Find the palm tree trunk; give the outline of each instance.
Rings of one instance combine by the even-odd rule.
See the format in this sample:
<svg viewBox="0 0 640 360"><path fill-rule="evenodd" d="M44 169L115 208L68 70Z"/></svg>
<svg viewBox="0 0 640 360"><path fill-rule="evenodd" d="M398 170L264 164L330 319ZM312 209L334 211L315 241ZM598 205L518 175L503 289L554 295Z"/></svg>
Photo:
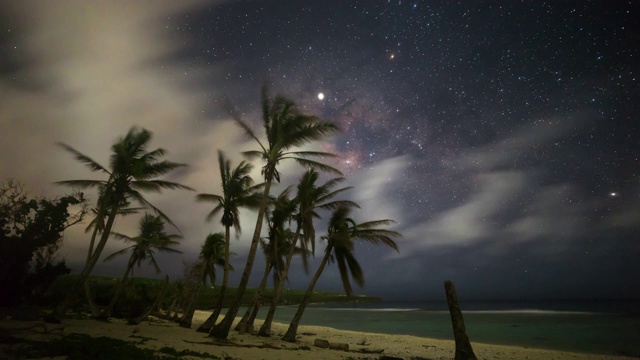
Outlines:
<svg viewBox="0 0 640 360"><path fill-rule="evenodd" d="M192 323L193 316L195 312L196 308L196 302L198 301L203 283L206 281L206 272L203 268L202 276L200 280L197 284L196 288L191 297L188 308L185 312L178 325L185 328L190 328Z"/></svg>
<svg viewBox="0 0 640 360"><path fill-rule="evenodd" d="M289 327L282 340L290 342L296 342L297 329L302 316L305 309L308 304L314 288L328 261L330 254L332 250L332 245L328 245L327 249L325 251L325 255L319 267L311 281L294 317L291 322Z"/></svg>
<svg viewBox="0 0 640 360"><path fill-rule="evenodd" d="M91 238L87 256L86 263L90 263L89 262L93 254L95 240L98 232L98 223L99 223L98 219L103 219L105 211L106 210L103 201L102 203L99 198L98 202L99 206L98 211L96 215L96 222L93 233ZM113 178L113 174L110 174L107 184L110 184Z"/></svg>
<svg viewBox="0 0 640 360"><path fill-rule="evenodd" d="M115 292L111 300L108 305L99 317L101 319L108 319L112 314L113 309L119 298L122 290L131 270L135 263L135 256L133 253L130 258L128 263L127 268L121 280L118 284L116 288Z"/></svg>
<svg viewBox="0 0 640 360"><path fill-rule="evenodd" d="M88 304L92 315L94 318L99 316L100 312L97 306L93 300L93 298L91 292L90 285L89 281L86 281L84 285L85 295Z"/></svg>
<svg viewBox="0 0 640 360"><path fill-rule="evenodd" d="M151 314L155 311L156 312L160 312L159 308L163 298L166 293L169 283L169 277L170 276L166 275L163 284L162 288L153 304L149 307L147 311L134 319L130 319L127 323L129 325L137 325L145 319Z"/></svg>
<svg viewBox="0 0 640 360"><path fill-rule="evenodd" d="M267 179L265 186L263 195L257 218L256 225L244 270L239 284L237 290L236 296L230 306L224 318L219 324L212 327L210 334L216 338L221 339L226 339L233 322L237 314L250 277L259 241L270 189L271 185L271 179Z"/></svg>
<svg viewBox="0 0 640 360"><path fill-rule="evenodd" d="M113 206L109 214L108 219L100 240L89 262L86 263L82 271L79 275L76 287L83 287L88 278L88 277L98 260L106 244L115 221L118 209L118 206ZM56 319L60 319L70 307L76 298L75 292L70 291L60 304L56 307L51 315L51 318ZM120 202L118 201L114 203Z"/></svg>
<svg viewBox="0 0 640 360"><path fill-rule="evenodd" d="M95 240L97 236L98 230L97 221L96 224L94 227L94 228L90 242L90 244L87 255L86 262L84 263L89 263L90 260L92 256L94 247ZM102 216L100 210L97 216Z"/></svg>
<svg viewBox="0 0 640 360"><path fill-rule="evenodd" d="M230 251L230 226L225 226L225 260L223 272L223 277L219 296L212 313L205 321L205 322L198 327L196 331L199 332L209 333L217 320L221 311L223 305L224 297L226 293L227 288L230 269L229 265Z"/></svg>
<svg viewBox="0 0 640 360"><path fill-rule="evenodd" d="M298 225L286 259L285 267L282 271L281 276L276 286L273 299L265 319L258 333L259 336L267 337L270 336L272 323L275 313L277 307L279 303L280 297L283 291L285 282L287 278L290 266L293 256L295 252L295 246L301 231L301 227L302 226Z"/></svg>
<svg viewBox="0 0 640 360"><path fill-rule="evenodd" d="M258 289L257 290L251 305L252 306L248 307L244 315L240 321L237 325L234 330L241 332L251 332L255 318L259 309L261 305L262 300L262 296L266 287L266 284L268 280L268 277L273 267L267 259L264 272Z"/></svg>

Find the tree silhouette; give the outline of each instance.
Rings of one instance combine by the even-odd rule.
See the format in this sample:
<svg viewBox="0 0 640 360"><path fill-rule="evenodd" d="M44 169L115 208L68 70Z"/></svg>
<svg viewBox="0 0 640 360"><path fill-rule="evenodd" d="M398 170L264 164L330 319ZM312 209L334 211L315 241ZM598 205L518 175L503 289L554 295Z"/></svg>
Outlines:
<svg viewBox="0 0 640 360"><path fill-rule="evenodd" d="M155 268L157 274L160 270L155 258L155 250L162 252L183 253L170 247L179 244L178 239L183 238L179 235L169 235L164 232L165 223L161 217L145 214L139 223L139 234L135 237L130 237L126 235L118 233L111 233L116 238L133 244L106 257L103 261L108 261L123 254L130 253L128 264L124 274L117 286L114 294L108 305L101 314L100 318L107 318L111 316L113 309L119 298L122 289L133 269L134 265L140 266L143 261L148 259L149 263Z"/></svg>
<svg viewBox="0 0 640 360"><path fill-rule="evenodd" d="M347 296L352 296L351 278L360 286L364 285L364 275L361 268L354 255L354 249L355 241L365 241L374 244L382 244L398 251L397 245L392 238L402 236L393 230L381 229L377 227L394 223L389 219L365 222L358 224L352 219L348 217L351 208L341 206L334 211L329 221L327 233L323 238L327 243L324 256L308 287L306 292L288 329L282 339L291 342L296 341L297 330L300 320L312 294L314 288L327 263L331 261L337 263L342 283Z"/></svg>
<svg viewBox="0 0 640 360"><path fill-rule="evenodd" d="M225 235L224 254L225 264L220 294L217 302L212 313L206 320L197 330L200 332L209 332L216 321L221 311L223 299L226 293L228 283L229 269L230 235L230 228L234 227L237 238L241 230L239 215L239 208L244 207L255 208L259 206L260 202L260 194L256 192L263 186L263 184L253 185L253 180L249 174L253 167L252 165L243 161L235 168L232 170L230 161L225 159L224 154L219 150L218 157L220 175L222 182L222 195L206 194L199 194L196 198L200 201L206 201L213 202L217 204L207 216L207 220L210 220L222 211L221 223L225 228Z"/></svg>
<svg viewBox="0 0 640 360"><path fill-rule="evenodd" d="M305 172L297 186L297 192L294 202L298 208L295 218L297 224L297 228L288 249L284 266L281 272L281 277L276 286L273 299L266 317L258 333L261 336L269 336L271 331L271 324L282 293L292 259L295 252L295 247L301 232L303 235L300 248L307 249L311 246L311 253L315 253L315 229L313 223L315 219L320 218L318 210L330 210L341 206L346 207L359 207L356 203L346 200L330 200L337 195L352 188L346 187L335 190L332 189L344 180L344 178L334 178L319 186L315 183L318 181L319 173L311 168ZM301 252L305 271L307 270L307 258L306 251Z"/></svg>
<svg viewBox="0 0 640 360"><path fill-rule="evenodd" d="M215 338L225 339L236 316L251 273L261 233L268 196L273 181L280 182L280 174L277 169L278 164L285 160L293 160L305 167L338 173L339 171L327 165L309 159L309 157L329 157L334 155L325 152L307 151L297 151L293 149L337 132L337 126L332 123L320 121L317 117L300 113L292 101L280 96L270 99L266 86L262 89L262 120L266 138L266 143L261 142L257 135L253 131L238 115L235 111L231 111L232 116L248 137L256 141L260 149L243 153L251 158L260 158L263 162L262 172L265 182L263 194L252 239L243 273L234 299L223 320L212 328L211 333Z"/></svg>
<svg viewBox="0 0 640 360"><path fill-rule="evenodd" d="M93 172L99 172L109 176L107 180L72 180L56 182L60 184L80 188L97 188L100 194L96 216L99 220L96 229L101 233L99 241L78 277L78 285L84 287L88 277L95 265L98 261L111 233L117 214L133 200L145 207L151 208L170 223L175 226L161 211L150 203L142 196L141 191L159 192L163 189L192 189L178 183L155 179L185 165L160 159L167 153L161 148L151 151L146 150L153 134L147 130L133 127L124 137L117 140L111 147L112 152L108 169L87 156L65 144L58 144L63 148L74 155L75 159L84 164ZM75 298L75 292L69 292L65 298L56 308L50 319L58 319L63 315Z"/></svg>

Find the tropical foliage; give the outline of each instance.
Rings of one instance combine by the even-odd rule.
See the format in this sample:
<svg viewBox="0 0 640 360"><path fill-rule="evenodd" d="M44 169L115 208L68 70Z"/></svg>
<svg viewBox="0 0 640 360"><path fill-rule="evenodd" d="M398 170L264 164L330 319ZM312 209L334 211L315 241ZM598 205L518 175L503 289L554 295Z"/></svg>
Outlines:
<svg viewBox="0 0 640 360"><path fill-rule="evenodd" d="M106 309L102 312L101 317L106 318L110 317L113 309L120 295L122 289L127 279L132 273L134 266L140 267L141 263L146 260L154 267L156 273L161 273L155 257L155 251L177 253L182 252L171 247L179 244L180 235L175 234L171 235L166 234L164 229L165 223L161 217L145 214L139 223L139 233L136 237L132 237L122 234L114 232L112 235L116 238L132 244L130 246L115 252L104 259L104 261L108 261L118 256L130 253L127 267L112 299Z"/></svg>
<svg viewBox="0 0 640 360"><path fill-rule="evenodd" d="M88 249L85 264L72 291L68 291L53 314L60 317L83 289L93 314L106 319L123 307L118 298L132 299L131 292L141 291L146 302L124 311L130 315L135 314L135 324L150 314L181 322L181 326L190 327L196 308L213 306L212 314L198 329L218 338L226 338L242 303L250 305L237 330L252 328L258 310L267 297L271 305L258 335L270 336L271 324L279 301L300 301L300 305L283 340L294 341L305 308L314 295L314 288L327 265L335 263L347 298L353 297L353 284L364 285L364 272L356 257L356 244L367 243L386 246L398 251L395 241L401 234L385 227L394 223L387 219L359 223L350 217L350 210L360 207L354 201L338 198L352 187L341 185L345 180L337 169L324 162L335 156L330 153L313 150L318 148L314 143L336 133L338 129L335 124L304 113L290 100L281 96L270 97L266 86L262 89L261 104L262 131L258 133L231 108L227 107L234 121L257 148L243 153L248 159L260 160L263 182L256 184L250 175L254 166L248 161L240 161L235 167L221 150L217 153L220 187L218 194L201 193L196 196L197 201L212 203L206 221L218 220L224 231L209 234L201 245L198 260L190 265L184 279L170 285L167 277L161 289L150 291L146 286L128 286L135 267L147 262L160 272L156 253L161 252L180 253L175 248L181 235L168 235L165 228L167 224L177 228L169 218L142 195L146 192L159 192L165 189L192 189L179 183L163 180L164 176L185 165L164 160L165 149L148 150L152 135L145 129L133 128L112 145L108 166L104 166L65 143L59 145L92 171L105 176L100 180L66 180L57 183L75 188L96 190L98 196L92 210L82 206L82 215L92 213L92 220L86 228ZM295 255L300 255L300 266L308 273L309 257L316 253L316 227L324 213L331 212L326 230L319 239L326 245L322 258L303 295L299 294L292 300L291 291L284 288ZM246 262L237 287L229 287L230 257L232 253L231 229L239 239L241 231L241 212L243 208L257 210L257 219L248 248ZM129 255L121 280L110 282L108 291L104 280L90 285L87 279L100 258L110 237L124 241L128 246L103 259L108 261L122 255ZM297 163L306 169L298 183L284 188L277 197L271 195L272 187L277 188L280 182L291 184L291 177L286 179L281 167L284 161ZM51 208L58 214L67 207L84 204L84 198L79 193L49 204L28 202L35 213ZM140 218L137 236L124 235L115 230L116 217L136 215L144 210L148 212ZM265 257L265 267L258 289L246 291L259 246ZM57 217L50 233L42 232L41 236L59 241L61 231L76 218ZM9 230L3 216L1 235L5 238L28 232L27 228ZM223 269L221 286L206 286L207 280L213 285L216 281L217 269ZM48 259L46 251L38 250L35 259ZM223 306L229 307L221 322L216 323ZM273 276L273 290L267 287L269 277ZM267 235L261 234L265 222L268 227ZM100 295L94 298L90 291L95 291ZM8 212L0 205L1 215ZM98 305L106 307L98 314ZM39 223L37 214L32 223ZM48 249L57 249L57 244Z"/></svg>
<svg viewBox="0 0 640 360"><path fill-rule="evenodd" d="M75 159L87 166L91 171L101 173L107 176L107 180L68 180L57 183L77 188L94 188L98 190L99 196L96 213L97 220L92 241L99 232L101 238L94 249L91 243L86 263L80 274L79 286L84 288L88 276L99 259L108 240L117 215L133 201L138 202L141 206L150 208L173 225L166 215L144 198L141 192L149 191L154 192L159 192L164 189L180 189L193 190L188 187L177 183L163 180L157 178L186 165L163 160L166 151L160 148L152 151L146 151L153 135L147 130L133 127L124 137L117 140L111 147L112 152L108 167L103 166L86 155L66 144L58 144L73 155ZM61 317L74 299L70 292L70 296L58 306L53 316Z"/></svg>
<svg viewBox="0 0 640 360"><path fill-rule="evenodd" d="M246 135L258 144L259 149L243 153L250 158L260 158L263 163L262 172L265 182L262 200L258 212L257 219L244 270L238 288L238 294L221 323L212 328L211 334L218 338L226 338L240 306L240 301L248 283L253 266L262 228L267 201L273 180L279 182L281 177L277 167L282 161L293 160L303 166L330 172L340 173L331 166L309 159L313 157L332 157L332 154L323 152L298 150L297 148L335 133L338 129L336 125L329 122L325 122L314 116L301 113L293 102L281 96L271 99L265 86L262 92L262 123L264 130L265 142L261 141L248 124L243 121L235 111L231 111L235 121L243 130Z"/></svg>
<svg viewBox="0 0 640 360"><path fill-rule="evenodd" d="M388 219L365 222L358 224L348 216L350 211L349 207L340 206L333 212L328 224L327 233L323 238L326 242L325 254L319 266L308 287L304 297L287 331L282 339L291 342L295 341L299 323L316 284L319 278L328 262L333 262L337 263L342 283L347 296L352 296L353 292L350 278L360 286L364 286L364 275L362 269L355 257L354 251L356 241L362 241L377 245L385 245L397 251L398 247L393 239L401 236L398 232L378 227L395 223Z"/></svg>
<svg viewBox="0 0 640 360"><path fill-rule="evenodd" d="M241 230L239 211L241 207L255 208L259 206L261 198L259 191L263 184L254 185L253 179L249 175L252 169L252 165L243 161L238 166L232 170L231 162L225 158L223 153L219 150L218 155L219 168L222 187L222 195L208 194L199 194L196 198L200 201L214 202L216 205L207 216L207 220L210 220L222 211L221 224L225 227L224 244L224 268L223 279L221 287L221 294L214 308L213 312L209 317L197 330L201 332L209 332L220 314L222 307L222 302L228 285L230 244L230 228L233 227L238 238Z"/></svg>
<svg viewBox="0 0 640 360"><path fill-rule="evenodd" d="M55 199L33 198L25 191L23 185L10 179L0 183L0 295L0 306L14 305L20 301L34 301L33 296L41 296L58 276L70 272L64 260L56 259L56 253L62 241L64 230L82 221L87 213L87 206L83 194L78 192Z"/></svg>

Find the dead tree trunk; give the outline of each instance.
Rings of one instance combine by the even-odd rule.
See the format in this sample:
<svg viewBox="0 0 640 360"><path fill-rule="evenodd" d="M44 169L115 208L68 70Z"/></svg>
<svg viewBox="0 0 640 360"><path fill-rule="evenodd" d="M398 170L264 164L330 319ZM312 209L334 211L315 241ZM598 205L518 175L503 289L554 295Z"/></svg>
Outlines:
<svg viewBox="0 0 640 360"><path fill-rule="evenodd" d="M478 360L474 353L467 335L462 314L460 308L454 284L450 281L445 281L444 285L453 328L455 343L455 360Z"/></svg>

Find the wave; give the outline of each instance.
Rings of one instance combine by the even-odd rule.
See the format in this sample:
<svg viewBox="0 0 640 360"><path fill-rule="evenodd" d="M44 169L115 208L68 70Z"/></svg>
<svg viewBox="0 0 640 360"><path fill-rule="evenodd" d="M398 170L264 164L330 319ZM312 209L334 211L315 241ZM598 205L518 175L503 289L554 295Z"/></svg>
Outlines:
<svg viewBox="0 0 640 360"><path fill-rule="evenodd" d="M472 310L468 311L462 310L463 313L482 314L521 314L544 315L597 315L602 313L594 312L580 311L558 310L552 310L530 309L513 309L511 310Z"/></svg>
<svg viewBox="0 0 640 360"><path fill-rule="evenodd" d="M418 311L423 310L418 308L336 308L330 307L326 308L316 307L315 310L326 310L347 311L351 311L374 312L403 312Z"/></svg>
<svg viewBox="0 0 640 360"><path fill-rule="evenodd" d="M497 310L466 310L462 309L462 314L495 315L600 315L605 314L600 312L579 311L567 310L550 310L532 309L519 309ZM449 310L436 310L420 308L403 308L399 307L379 308L355 308L333 307L316 307L313 309L325 311L341 311L364 312L410 312L421 311L434 314L448 314Z"/></svg>

